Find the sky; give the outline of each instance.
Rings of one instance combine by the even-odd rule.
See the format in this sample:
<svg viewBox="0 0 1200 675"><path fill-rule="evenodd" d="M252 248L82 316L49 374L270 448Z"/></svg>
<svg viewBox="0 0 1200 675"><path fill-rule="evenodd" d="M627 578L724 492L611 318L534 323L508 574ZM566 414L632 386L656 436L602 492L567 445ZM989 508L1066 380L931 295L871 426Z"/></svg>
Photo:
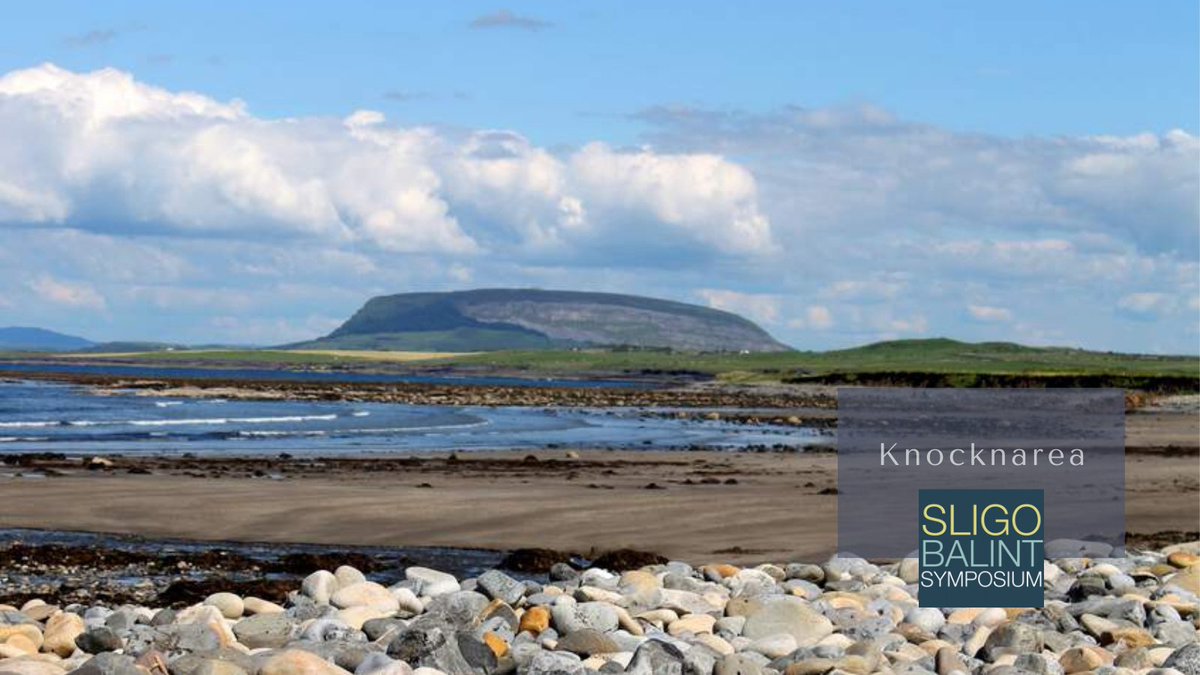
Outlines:
<svg viewBox="0 0 1200 675"><path fill-rule="evenodd" d="M1165 0L1149 10L1128 2L634 2L582 0L571 2L258 2L254 3L44 2L9 6L0 34L0 325L36 325L100 340L137 339L200 343L281 344L326 334L373 294L510 286L642 293L742 312L797 349L826 349L894 338L947 337L1157 353L1200 352L1200 12L1196 2Z"/></svg>

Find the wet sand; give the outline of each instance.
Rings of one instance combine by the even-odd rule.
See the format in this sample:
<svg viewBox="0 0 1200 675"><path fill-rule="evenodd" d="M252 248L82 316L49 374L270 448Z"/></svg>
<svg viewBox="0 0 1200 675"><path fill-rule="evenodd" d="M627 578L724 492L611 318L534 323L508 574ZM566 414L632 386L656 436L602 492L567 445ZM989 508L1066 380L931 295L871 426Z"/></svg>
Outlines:
<svg viewBox="0 0 1200 675"><path fill-rule="evenodd" d="M695 563L719 560L743 564L767 560L813 560L830 554L836 546L836 455L829 454L697 452L579 451L577 459L557 450L528 453L477 453L382 460L207 460L117 459L112 467L86 469L75 460L51 460L50 478L0 481L0 520L5 526L217 540L400 546L439 546L506 550L537 546L587 555L628 546ZM1200 459L1193 439L1172 436L1172 449L1139 447L1127 454L1127 529L1142 541L1168 542L1193 538L1200 522Z"/></svg>

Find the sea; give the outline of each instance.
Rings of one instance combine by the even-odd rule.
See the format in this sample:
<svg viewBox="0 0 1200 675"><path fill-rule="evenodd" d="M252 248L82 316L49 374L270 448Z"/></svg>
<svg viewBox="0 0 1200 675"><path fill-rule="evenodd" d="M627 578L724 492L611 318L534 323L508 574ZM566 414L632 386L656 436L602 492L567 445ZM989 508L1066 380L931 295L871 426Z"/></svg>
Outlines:
<svg viewBox="0 0 1200 675"><path fill-rule="evenodd" d="M680 419L668 411L616 408L481 407L344 402L259 401L151 396L135 391L98 393L88 386L14 379L0 381L0 454L51 452L72 455L207 455L234 456L291 455L364 457L417 452L562 448L681 449L699 446L721 449L764 447L777 449L800 448L822 441L819 431L785 426L748 426L719 421ZM244 371L203 370L203 376L222 379L280 377L278 370L249 378ZM137 376L187 378L181 369L149 369ZM537 386L606 386L604 382L542 381ZM497 377L478 381L456 379L457 384L496 384ZM323 378L323 373L283 373L288 377Z"/></svg>

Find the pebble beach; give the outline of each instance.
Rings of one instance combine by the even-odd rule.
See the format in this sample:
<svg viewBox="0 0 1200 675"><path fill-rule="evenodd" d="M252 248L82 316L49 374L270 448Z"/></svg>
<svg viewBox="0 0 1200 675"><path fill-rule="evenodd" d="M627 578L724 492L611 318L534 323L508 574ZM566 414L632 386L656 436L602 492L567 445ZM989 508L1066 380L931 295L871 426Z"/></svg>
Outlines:
<svg viewBox="0 0 1200 675"><path fill-rule="evenodd" d="M532 556L507 561L504 566L466 579L423 566L408 566L387 586L349 564L311 571L278 601L218 590L195 603L175 606L91 603L53 604L37 598L7 606L0 592L0 675L338 675L465 675L503 673L523 675L590 675L597 672L648 675L866 675L870 673L925 674L1057 675L1091 672L1107 675L1200 675L1200 541L1114 558L1058 558L1044 562L1045 608L991 609L919 607L916 560L876 565L861 559L833 557L821 563L691 565L631 551L583 564L544 561Z"/></svg>

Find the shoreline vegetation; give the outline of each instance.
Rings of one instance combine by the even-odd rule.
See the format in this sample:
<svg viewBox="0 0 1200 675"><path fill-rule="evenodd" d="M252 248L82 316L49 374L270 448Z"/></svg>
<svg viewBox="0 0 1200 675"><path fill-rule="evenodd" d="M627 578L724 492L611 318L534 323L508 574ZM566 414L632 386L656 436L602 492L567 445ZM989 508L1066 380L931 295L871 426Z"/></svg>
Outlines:
<svg viewBox="0 0 1200 675"><path fill-rule="evenodd" d="M538 378L623 378L670 383L713 380L731 384L803 384L936 387L1115 387L1164 393L1200 391L1200 357L1141 355L1049 347L1031 347L1010 343L967 343L939 338L883 342L850 349L822 352L698 353L640 349L595 349L459 353L395 352L343 350L219 349L104 352L43 353L0 352L0 363L23 363L159 365L173 367L295 369L314 371L379 372L473 376L499 375Z"/></svg>

